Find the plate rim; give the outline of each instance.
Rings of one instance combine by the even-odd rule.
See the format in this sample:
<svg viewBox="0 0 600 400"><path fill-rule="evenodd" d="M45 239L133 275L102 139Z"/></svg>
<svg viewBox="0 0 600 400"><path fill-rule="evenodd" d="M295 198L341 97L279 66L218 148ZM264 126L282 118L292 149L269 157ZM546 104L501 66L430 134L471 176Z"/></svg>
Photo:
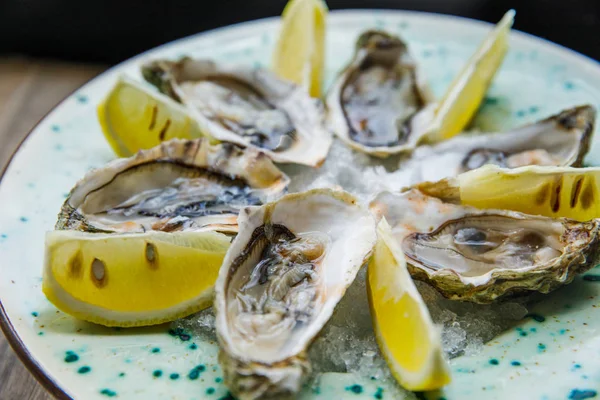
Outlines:
<svg viewBox="0 0 600 400"><path fill-rule="evenodd" d="M146 56L151 52L197 38L210 35L221 31L233 30L243 26L247 27L278 21L281 16L271 16L232 24L203 31L176 39L148 49L116 64L88 80L73 90L42 116L24 136L9 156L4 168L0 170L0 186L15 158L31 135L44 122L75 93L93 82L116 72L126 64ZM0 328L10 346L27 369L44 389L59 400L73 400L65 388L61 387L41 365L20 337L8 316L0 295ZM485 21L472 18L449 14L411 10L379 8L355 8L345 9L329 10L329 16L333 15L338 16L368 14L374 15L379 14L385 15L391 13L398 15L414 15L442 20L462 20L471 25L494 26L495 24ZM547 48L553 49L574 58L596 70L600 75L600 61L570 48L535 35L515 29L511 29L510 36L522 37L528 40L541 43Z"/></svg>

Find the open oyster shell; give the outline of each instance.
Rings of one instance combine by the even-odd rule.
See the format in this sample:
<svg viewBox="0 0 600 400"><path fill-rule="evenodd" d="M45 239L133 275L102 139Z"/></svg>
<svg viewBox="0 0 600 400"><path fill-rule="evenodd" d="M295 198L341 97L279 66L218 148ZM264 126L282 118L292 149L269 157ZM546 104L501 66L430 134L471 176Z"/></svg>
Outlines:
<svg viewBox="0 0 600 400"><path fill-rule="evenodd" d="M474 135L464 134L432 146L419 146L412 154L410 159L400 163L401 179L407 186L425 181L436 181L490 164L506 168L514 168L531 165L554 166L568 166L581 167L584 157L588 152L594 129L596 114L595 108L589 105L584 105L565 110L557 114L532 124L520 127L508 132L480 134Z"/></svg>
<svg viewBox="0 0 600 400"><path fill-rule="evenodd" d="M324 161L332 142L332 137L323 124L323 108L320 100L311 98L304 89L290 82L282 80L266 69L237 65L228 65L206 60L194 60L190 58L184 58L179 61L157 60L142 66L142 73L145 79L156 86L159 90L186 106L197 121L203 133L216 139L258 148L276 162L320 166Z"/></svg>
<svg viewBox="0 0 600 400"><path fill-rule="evenodd" d="M140 151L132 157L114 160L103 167L89 172L73 189L63 205L55 229L71 229L92 232L144 232L148 230L168 231L209 229L226 233L237 233L237 215L240 209L248 205L257 205L277 197L286 191L289 178L278 169L265 154L252 148L244 149L229 143L211 145L207 139L186 140L174 139L153 148Z"/></svg>
<svg viewBox="0 0 600 400"><path fill-rule="evenodd" d="M329 91L326 101L328 126L339 138L353 148L374 156L383 157L413 149L427 131L433 118L435 106L433 95L427 87L423 75L410 55L406 44L399 38L382 31L368 31L360 35L357 41L354 58L339 76Z"/></svg>
<svg viewBox="0 0 600 400"><path fill-rule="evenodd" d="M377 216L384 216L392 227L392 232L405 254L411 274L414 278L428 282L448 298L483 303L489 303L501 297L533 291L547 293L562 285L570 283L576 275L593 267L600 261L600 219L581 222L564 218L553 218L497 209L477 209L472 207L449 203L413 188L401 193L382 192L371 203L370 208Z"/></svg>
<svg viewBox="0 0 600 400"><path fill-rule="evenodd" d="M220 361L228 387L238 399L277 399L288 398L298 392L310 369L306 354L309 345L332 315L333 311L360 268L369 258L376 240L375 222L371 214L357 203L356 199L346 192L327 189L317 189L306 192L286 195L276 202L259 207L247 207L241 211L238 221L240 228L225 257L215 286L216 330L221 349Z"/></svg>

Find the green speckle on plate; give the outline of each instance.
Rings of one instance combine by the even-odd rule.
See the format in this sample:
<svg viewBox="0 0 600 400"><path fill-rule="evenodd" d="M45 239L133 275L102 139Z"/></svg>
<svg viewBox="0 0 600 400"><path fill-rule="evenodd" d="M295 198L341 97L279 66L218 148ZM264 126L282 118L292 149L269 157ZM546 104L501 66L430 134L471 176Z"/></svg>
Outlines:
<svg viewBox="0 0 600 400"><path fill-rule="evenodd" d="M78 361L79 359L79 357L75 352L71 351L66 351L66 355L65 356L64 361L68 363L72 363Z"/></svg>
<svg viewBox="0 0 600 400"><path fill-rule="evenodd" d="M100 391L100 395L101 394L108 397L114 397L118 394L114 391L109 389L103 389Z"/></svg>
<svg viewBox="0 0 600 400"><path fill-rule="evenodd" d="M597 394L596 390L586 389L573 389L570 393L568 399L571 400L584 400L594 398L598 395Z"/></svg>
<svg viewBox="0 0 600 400"><path fill-rule="evenodd" d="M362 385L356 384L346 387L346 390L356 394L359 394L363 392L363 388Z"/></svg>
<svg viewBox="0 0 600 400"><path fill-rule="evenodd" d="M199 365L190 370L188 377L191 380L195 380L199 378L200 374L206 370L206 367L203 365ZM221 378L216 378L219 379Z"/></svg>
<svg viewBox="0 0 600 400"><path fill-rule="evenodd" d="M546 318L543 316L539 314L533 313L529 313L531 314L527 314L526 317L529 317L536 321L540 323L545 322Z"/></svg>
<svg viewBox="0 0 600 400"><path fill-rule="evenodd" d="M171 336L178 337L180 340L185 341L189 341L192 337L181 328L177 328L175 329L169 329L167 333Z"/></svg>

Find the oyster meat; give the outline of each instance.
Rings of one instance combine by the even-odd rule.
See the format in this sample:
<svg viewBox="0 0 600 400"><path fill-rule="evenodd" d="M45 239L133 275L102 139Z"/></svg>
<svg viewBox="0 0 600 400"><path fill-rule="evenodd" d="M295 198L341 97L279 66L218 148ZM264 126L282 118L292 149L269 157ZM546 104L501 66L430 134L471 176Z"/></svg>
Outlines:
<svg viewBox="0 0 600 400"><path fill-rule="evenodd" d="M237 216L240 209L248 205L257 205L277 197L286 191L289 180L271 161L265 154L252 148L244 149L230 143L212 145L205 138L193 140L173 139L153 148L141 151L129 158L114 160L102 168L91 171L74 187L63 205L55 229L71 229L92 232L144 232L150 230L167 231L190 230L213 230L225 233L237 233Z"/></svg>
<svg viewBox="0 0 600 400"><path fill-rule="evenodd" d="M466 300L478 303L489 303L501 297L533 291L547 293L562 285L570 283L576 275L594 267L600 260L600 243L599 239L600 221L596 219L584 222L563 218L555 218L497 209L480 209L447 202L413 188L401 193L382 192L371 203L370 208L378 217L385 217L392 227L393 234L404 252L413 278L426 281L450 299Z"/></svg>
<svg viewBox="0 0 600 400"><path fill-rule="evenodd" d="M328 111L327 118L329 127L342 140L355 149L379 157L384 157L414 148L426 132L433 118L435 106L433 95L427 87L423 75L410 55L407 46L400 38L382 31L366 31L357 40L354 58L337 79L328 93L326 103Z"/></svg>
<svg viewBox="0 0 600 400"><path fill-rule="evenodd" d="M310 365L306 357L307 348L329 319L333 311L360 268L369 258L376 240L375 222L371 214L346 192L327 189L316 189L310 191L287 195L276 202L259 207L247 207L241 212L238 220L240 228L224 259L215 288L216 328L221 349L220 360L226 383L236 397L242 399L281 399L290 397L299 391L310 369Z"/></svg>
<svg viewBox="0 0 600 400"><path fill-rule="evenodd" d="M407 186L426 181L436 181L490 164L506 168L514 168L531 165L552 166L571 166L580 167L589 148L595 124L596 110L590 104L565 110L541 121L515 129L509 132L470 135L464 134L432 146L420 146L414 151L409 160L400 163L399 179Z"/></svg>
<svg viewBox="0 0 600 400"><path fill-rule="evenodd" d="M332 142L331 134L323 127L323 108L320 100L311 98L305 90L295 84L280 79L266 69L221 64L208 60L194 60L190 58L184 58L179 61L157 60L142 66L142 73L145 79L156 86L160 91L186 106L198 123L203 133L216 139L258 148L276 162L320 166L324 161Z"/></svg>

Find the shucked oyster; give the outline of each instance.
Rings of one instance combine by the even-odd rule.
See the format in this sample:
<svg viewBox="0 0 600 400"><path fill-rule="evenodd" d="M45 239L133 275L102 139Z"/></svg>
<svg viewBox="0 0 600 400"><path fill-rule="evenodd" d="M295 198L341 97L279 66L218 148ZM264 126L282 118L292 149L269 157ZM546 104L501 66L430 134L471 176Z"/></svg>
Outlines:
<svg viewBox="0 0 600 400"><path fill-rule="evenodd" d="M575 275L594 267L600 260L600 244L599 240L600 220L581 222L564 218L552 218L521 213L507 210L481 209L449 203L413 188L398 194L386 192L379 194L370 205L372 211L379 216L384 216L392 227L393 235L404 251L412 277L427 281L448 298L483 303L489 303L500 297L531 291L546 293L572 281Z"/></svg>
<svg viewBox="0 0 600 400"><path fill-rule="evenodd" d="M202 132L219 140L260 148L275 162L303 164L311 166L320 166L324 161L332 142L331 134L324 128L321 102L309 96L304 89L290 82L281 80L268 70L257 68L219 64L209 60L193 60L189 58L184 58L178 62L162 60L155 61L142 67L143 76L161 91L186 106L198 122Z"/></svg>
<svg viewBox="0 0 600 400"><path fill-rule="evenodd" d="M533 124L527 125L505 133L494 133L475 135L460 135L433 146L419 146L407 162L402 162L400 166L400 178L406 186L425 181L435 181L481 167L487 164L492 164L507 168L513 168L531 165L554 166L581 166L584 156L588 151L594 128L596 112L593 106L585 105L565 110L560 113Z"/></svg>
<svg viewBox="0 0 600 400"><path fill-rule="evenodd" d="M289 179L262 153L252 148L244 149L229 143L211 145L207 139L187 140L174 139L148 150L144 150L129 158L115 160L102 168L91 171L74 187L63 205L55 229L71 229L93 232L144 232L148 230L168 231L209 229L224 232L237 232L236 216L243 206L258 205L285 192Z"/></svg>
<svg viewBox="0 0 600 400"><path fill-rule="evenodd" d="M375 156L384 157L415 147L431 123L435 107L432 94L426 86L423 75L408 52L407 46L400 38L381 31L367 31L360 36L356 44L355 55L349 66L341 73L327 95L328 121L329 126L345 143L358 150Z"/></svg>
<svg viewBox="0 0 600 400"><path fill-rule="evenodd" d="M306 357L307 347L323 327L359 270L369 257L376 240L375 221L368 211L357 204L355 199L345 192L326 189L317 189L305 192L287 195L276 202L259 207L249 207L242 210L238 220L240 228L224 259L215 288L216 328L221 349L220 360L227 386L238 399L280 399L287 398L298 392L311 367Z"/></svg>

